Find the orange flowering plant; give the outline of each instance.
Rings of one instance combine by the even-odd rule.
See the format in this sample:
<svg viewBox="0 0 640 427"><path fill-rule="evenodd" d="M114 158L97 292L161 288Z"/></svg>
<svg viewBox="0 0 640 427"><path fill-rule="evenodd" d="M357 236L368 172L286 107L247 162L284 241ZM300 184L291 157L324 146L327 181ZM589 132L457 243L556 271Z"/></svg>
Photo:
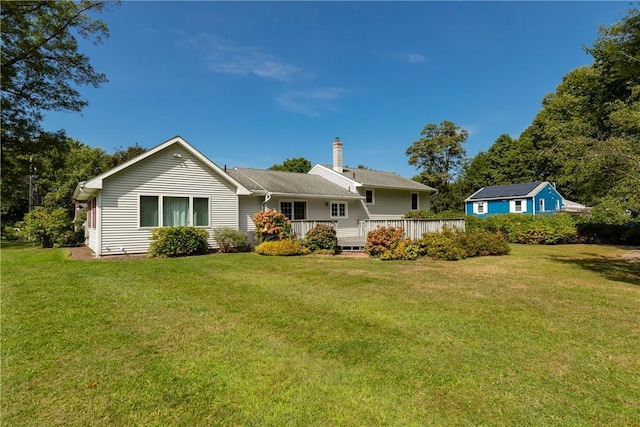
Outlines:
<svg viewBox="0 0 640 427"><path fill-rule="evenodd" d="M273 210L257 212L253 217L253 221L255 225L255 236L259 242L284 240L291 237L291 222L283 213Z"/></svg>

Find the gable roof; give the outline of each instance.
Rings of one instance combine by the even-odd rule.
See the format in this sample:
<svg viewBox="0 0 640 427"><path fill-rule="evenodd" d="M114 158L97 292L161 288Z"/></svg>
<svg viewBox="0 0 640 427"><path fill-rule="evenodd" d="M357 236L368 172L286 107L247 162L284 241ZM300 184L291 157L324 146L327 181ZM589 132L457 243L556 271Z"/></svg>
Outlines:
<svg viewBox="0 0 640 427"><path fill-rule="evenodd" d="M245 168L234 168L226 172L230 175L253 193L256 194L271 194L283 196L300 197L336 198L337 199L363 199L359 194L350 192L346 189L320 176L301 173Z"/></svg>
<svg viewBox="0 0 640 427"><path fill-rule="evenodd" d="M479 190L467 198L466 201L477 200L507 199L521 197L532 197L548 184L548 182L533 181L532 182L504 185L500 185L484 187Z"/></svg>
<svg viewBox="0 0 640 427"><path fill-rule="evenodd" d="M353 182L356 187L359 186L377 188L396 189L429 192L437 193L436 189L413 180L404 177L396 173L366 169L356 168L343 168L343 172L337 172L330 166L318 164L317 167L322 167L334 173L342 176Z"/></svg>
<svg viewBox="0 0 640 427"><path fill-rule="evenodd" d="M236 194L250 194L250 191L243 186L205 156L189 144L180 136L176 136L129 160L97 176L85 181L80 182L75 189L73 196L74 200L88 200L94 196L98 190L102 189L103 180L155 154L175 144L179 145L198 159L211 169L217 173L224 179L236 187Z"/></svg>

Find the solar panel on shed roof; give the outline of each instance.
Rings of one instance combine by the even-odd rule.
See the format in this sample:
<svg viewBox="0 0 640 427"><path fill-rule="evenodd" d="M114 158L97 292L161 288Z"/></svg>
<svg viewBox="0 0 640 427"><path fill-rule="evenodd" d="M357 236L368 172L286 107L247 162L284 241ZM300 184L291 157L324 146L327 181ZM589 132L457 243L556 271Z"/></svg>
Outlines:
<svg viewBox="0 0 640 427"><path fill-rule="evenodd" d="M532 182L507 185L502 185L486 187L473 196L472 199L491 199L505 197L503 198L525 196L538 186L541 182L536 181Z"/></svg>

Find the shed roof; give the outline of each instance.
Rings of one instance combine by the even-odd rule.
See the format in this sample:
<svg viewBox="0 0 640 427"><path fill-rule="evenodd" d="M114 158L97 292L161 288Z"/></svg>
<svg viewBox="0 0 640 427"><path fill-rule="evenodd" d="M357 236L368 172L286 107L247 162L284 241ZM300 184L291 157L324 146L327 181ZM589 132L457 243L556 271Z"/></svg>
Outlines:
<svg viewBox="0 0 640 427"><path fill-rule="evenodd" d="M531 197L538 191L538 187L543 187L546 182L535 181L531 182L505 185L501 185L484 187L470 196L467 200L473 200L496 199L504 198L527 197Z"/></svg>
<svg viewBox="0 0 640 427"><path fill-rule="evenodd" d="M263 194L269 193L281 195L313 197L324 197L346 199L359 199L363 198L359 194L350 192L346 189L327 180L317 175L269 170L246 168L234 168L226 172L230 175L244 186L254 193Z"/></svg>

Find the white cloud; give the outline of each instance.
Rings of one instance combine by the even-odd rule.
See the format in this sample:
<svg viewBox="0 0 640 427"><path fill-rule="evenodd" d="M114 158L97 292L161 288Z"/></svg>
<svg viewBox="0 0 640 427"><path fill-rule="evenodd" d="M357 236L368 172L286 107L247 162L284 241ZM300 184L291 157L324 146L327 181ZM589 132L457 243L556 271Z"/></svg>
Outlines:
<svg viewBox="0 0 640 427"><path fill-rule="evenodd" d="M427 58L423 55L418 53L407 53L405 54L398 54L398 56L402 61L414 64L426 62Z"/></svg>
<svg viewBox="0 0 640 427"><path fill-rule="evenodd" d="M182 39L178 42L180 46L196 50L200 53L208 68L215 72L240 75L254 75L264 78L282 81L291 81L300 71L297 67L288 63L274 55L262 51L254 47L241 45L212 34L200 34L190 37L181 32Z"/></svg>
<svg viewBox="0 0 640 427"><path fill-rule="evenodd" d="M278 97L277 102L281 107L288 111L312 117L318 117L322 112L329 111L334 111L338 109L335 101L342 97L344 90L340 88L320 88L311 90L299 91L290 91Z"/></svg>

